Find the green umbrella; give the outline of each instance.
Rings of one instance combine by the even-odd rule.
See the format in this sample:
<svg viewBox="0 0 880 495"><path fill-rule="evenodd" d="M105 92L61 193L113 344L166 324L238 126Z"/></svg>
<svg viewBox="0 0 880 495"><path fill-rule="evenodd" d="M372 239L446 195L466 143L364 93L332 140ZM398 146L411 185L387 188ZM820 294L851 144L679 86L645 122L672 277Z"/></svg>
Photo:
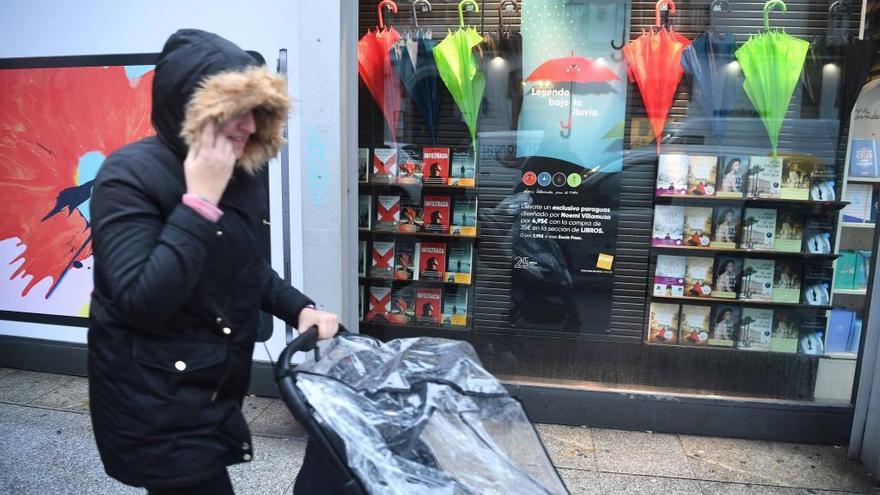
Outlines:
<svg viewBox="0 0 880 495"><path fill-rule="evenodd" d="M472 50L483 41L483 37L472 27L465 27L463 9L464 5L470 3L479 11L477 3L473 0L463 0L458 6L460 22L460 27L454 34L450 31L446 38L435 47L433 51L439 75L449 91L462 114L462 119L468 127L472 140L472 144L476 152L476 141L477 119L485 88L485 78L479 67L478 62Z"/></svg>
<svg viewBox="0 0 880 495"><path fill-rule="evenodd" d="M765 125L771 143L773 156L776 156L779 134L795 88L798 82L809 46L809 42L789 35L779 30L771 30L769 23L769 11L777 7L783 12L787 11L786 5L780 0L770 0L764 4L764 33L753 34L747 42L737 50L735 54L745 77L744 89Z"/></svg>

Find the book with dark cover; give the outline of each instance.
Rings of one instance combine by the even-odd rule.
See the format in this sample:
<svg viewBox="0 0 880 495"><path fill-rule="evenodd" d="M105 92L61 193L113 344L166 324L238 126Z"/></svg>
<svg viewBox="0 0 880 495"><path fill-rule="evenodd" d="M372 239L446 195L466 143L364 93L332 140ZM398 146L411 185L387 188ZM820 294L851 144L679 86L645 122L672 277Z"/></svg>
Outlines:
<svg viewBox="0 0 880 495"><path fill-rule="evenodd" d="M768 302L772 302L773 290L773 279L775 267L775 260L759 259L745 259L741 276L742 281L739 296L740 300L748 300Z"/></svg>
<svg viewBox="0 0 880 495"><path fill-rule="evenodd" d="M710 346L733 347L739 336L741 313L741 307L733 305L715 305L713 308L711 322L712 325L711 334L708 342Z"/></svg>
<svg viewBox="0 0 880 495"><path fill-rule="evenodd" d="M649 317L648 342L654 343L673 344L678 343L679 331L679 317L680 305L676 304L672 304L652 302L650 306Z"/></svg>
<svg viewBox="0 0 880 495"><path fill-rule="evenodd" d="M782 199L803 200L809 200L809 191L814 173L818 165L816 161L811 158L795 157L787 157L783 159L782 180L780 191L780 196Z"/></svg>
<svg viewBox="0 0 880 495"><path fill-rule="evenodd" d="M364 183L369 182L370 154L370 150L367 148L358 148L358 183Z"/></svg>
<svg viewBox="0 0 880 495"><path fill-rule="evenodd" d="M395 243L395 259L393 277L396 280L418 280L418 258L420 254L420 246L418 242L411 241L397 240Z"/></svg>
<svg viewBox="0 0 880 495"><path fill-rule="evenodd" d="M472 283L472 269L473 243L469 241L458 241L449 244L448 266L445 278L447 282L468 285Z"/></svg>
<svg viewBox="0 0 880 495"><path fill-rule="evenodd" d="M837 175L835 167L819 166L814 172L810 189L810 200L815 201L836 201L836 179Z"/></svg>
<svg viewBox="0 0 880 495"><path fill-rule="evenodd" d="M772 209L754 208L746 208L744 212L742 224L742 233L740 241L740 247L746 249L769 251L773 251L775 246L776 218L776 210Z"/></svg>
<svg viewBox="0 0 880 495"><path fill-rule="evenodd" d="M801 286L801 262L787 259L777 259L775 262L772 301L782 303L792 303L797 304L800 300L802 287Z"/></svg>
<svg viewBox="0 0 880 495"><path fill-rule="evenodd" d="M749 163L749 156L729 155L720 158L720 162L717 179L716 196L721 197L725 197L740 198L744 196L745 190L745 178L747 174Z"/></svg>
<svg viewBox="0 0 880 495"><path fill-rule="evenodd" d="M783 309L778 309L774 311L774 317L772 335L770 343L770 350L774 352L793 353L797 353L798 347L798 341L800 334L800 319L799 315L795 310Z"/></svg>
<svg viewBox="0 0 880 495"><path fill-rule="evenodd" d="M476 168L475 163L475 159L471 148L467 147L453 150L449 182L450 185L462 187L475 187Z"/></svg>
<svg viewBox="0 0 880 495"><path fill-rule="evenodd" d="M736 299L738 295L743 264L743 260L740 256L718 255L715 262L715 287L711 297L722 298Z"/></svg>
<svg viewBox="0 0 880 495"><path fill-rule="evenodd" d="M420 244L419 275L420 279L429 280L444 280L446 264L446 244L442 242L423 242Z"/></svg>
<svg viewBox="0 0 880 495"><path fill-rule="evenodd" d="M410 197L407 197L401 200L401 204L399 232L420 232L424 230L424 223L423 208L420 202Z"/></svg>
<svg viewBox="0 0 880 495"><path fill-rule="evenodd" d="M417 147L411 146L403 146L398 148L397 159L398 169L397 182L401 184L418 184L422 183L423 164L422 163L421 152Z"/></svg>
<svg viewBox="0 0 880 495"><path fill-rule="evenodd" d="M468 292L465 287L459 287L454 286L447 287L443 296L443 305L442 320L443 326L456 328L467 327L469 323L468 316Z"/></svg>
<svg viewBox="0 0 880 495"><path fill-rule="evenodd" d="M833 278L833 269L820 265L805 265L803 272L802 292L801 303L809 305L816 305L821 306L830 305L831 301L831 286Z"/></svg>
<svg viewBox="0 0 880 495"><path fill-rule="evenodd" d="M825 353L824 338L827 320L824 316L817 313L809 312L801 313L801 328L798 346L798 352L807 355L822 355Z"/></svg>
<svg viewBox="0 0 880 495"><path fill-rule="evenodd" d="M360 195L358 205L358 229L367 231L371 230L372 224L372 195Z"/></svg>
<svg viewBox="0 0 880 495"><path fill-rule="evenodd" d="M443 147L427 147L423 149L423 168L422 179L425 184L438 185L447 185L449 179L450 157L450 149Z"/></svg>
<svg viewBox="0 0 880 495"><path fill-rule="evenodd" d="M367 253L367 241L359 241L358 262L358 277L366 277L367 273L367 262L368 258Z"/></svg>
<svg viewBox="0 0 880 495"><path fill-rule="evenodd" d="M803 242L804 219L801 215L787 211L779 211L777 214L777 219L774 243L774 250L778 252L800 252Z"/></svg>
<svg viewBox="0 0 880 495"><path fill-rule="evenodd" d="M450 225L450 196L424 196L424 217L425 231L428 232L448 234Z"/></svg>
<svg viewBox="0 0 880 495"><path fill-rule="evenodd" d="M392 290L390 313L388 318L390 323L401 325L405 325L415 323L414 289L411 285L404 287L399 287Z"/></svg>
<svg viewBox="0 0 880 495"><path fill-rule="evenodd" d="M740 233L742 221L742 211L738 208L720 207L715 209L715 216L713 230L713 235L711 245L716 248L727 248L731 249L736 248Z"/></svg>
<svg viewBox="0 0 880 495"><path fill-rule="evenodd" d="M874 139L870 139L852 138L850 148L849 177L877 177L880 173L878 162L878 142Z"/></svg>
<svg viewBox="0 0 880 495"><path fill-rule="evenodd" d="M828 219L814 217L806 220L804 228L803 241L803 252L814 254L831 254L833 247L834 224Z"/></svg>
<svg viewBox="0 0 880 495"><path fill-rule="evenodd" d="M397 161L397 150L392 148L376 148L373 152L372 182L379 183L391 183L395 182L398 174Z"/></svg>
<svg viewBox="0 0 880 495"><path fill-rule="evenodd" d="M365 293L366 289L364 285L358 285L358 322L363 321L365 316Z"/></svg>
<svg viewBox="0 0 880 495"><path fill-rule="evenodd" d="M762 351L769 351L770 349L773 324L773 309L768 309L747 307L742 309L739 337L736 347L741 350Z"/></svg>
<svg viewBox="0 0 880 495"><path fill-rule="evenodd" d="M477 233L477 198L472 198L457 197L453 201L451 224L449 234L457 236L476 237Z"/></svg>
<svg viewBox="0 0 880 495"><path fill-rule="evenodd" d="M416 290L416 320L419 325L439 326L442 315L441 310L442 292L442 288L436 288L418 287Z"/></svg>

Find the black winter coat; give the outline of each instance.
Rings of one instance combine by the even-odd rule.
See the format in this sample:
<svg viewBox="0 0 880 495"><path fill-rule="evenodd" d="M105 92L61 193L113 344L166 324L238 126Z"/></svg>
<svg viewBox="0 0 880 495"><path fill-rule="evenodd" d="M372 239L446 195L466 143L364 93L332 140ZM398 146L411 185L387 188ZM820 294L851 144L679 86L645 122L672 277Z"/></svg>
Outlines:
<svg viewBox="0 0 880 495"><path fill-rule="evenodd" d="M107 158L96 179L91 200L95 278L88 335L90 402L95 437L107 474L127 484L157 488L187 487L198 483L232 463L251 461L253 455L249 430L241 411L241 402L249 384L252 353L263 309L294 325L302 308L312 302L284 282L260 256L259 232L266 215L264 190L252 172L278 151L288 103L284 81L255 68L253 57L217 35L186 29L170 37L157 64L154 81L152 121L158 135L124 147ZM186 188L182 165L190 141L207 119L221 120L254 107L258 133L253 135L219 204L225 215L214 224L180 202Z"/></svg>

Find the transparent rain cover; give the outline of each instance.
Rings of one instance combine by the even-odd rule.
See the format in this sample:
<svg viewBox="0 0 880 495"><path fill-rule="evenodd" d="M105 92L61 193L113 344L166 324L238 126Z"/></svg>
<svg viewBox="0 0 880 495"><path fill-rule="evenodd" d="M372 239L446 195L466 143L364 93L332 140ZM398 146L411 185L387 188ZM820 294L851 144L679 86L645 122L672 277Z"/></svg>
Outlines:
<svg viewBox="0 0 880 495"><path fill-rule="evenodd" d="M472 347L467 342L430 338L397 339L384 344L371 338L348 335L333 340L320 360L297 368L297 385L315 411L315 419L334 432L344 442L347 462L368 492L374 494L556 495L568 493L551 463L541 442L518 401L511 398L501 384L483 368Z"/></svg>

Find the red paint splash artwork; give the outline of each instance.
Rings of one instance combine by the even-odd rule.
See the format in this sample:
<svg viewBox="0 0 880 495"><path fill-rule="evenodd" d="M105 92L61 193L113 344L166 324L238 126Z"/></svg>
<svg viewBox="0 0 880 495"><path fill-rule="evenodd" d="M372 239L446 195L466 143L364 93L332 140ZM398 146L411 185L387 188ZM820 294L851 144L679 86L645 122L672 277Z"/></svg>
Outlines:
<svg viewBox="0 0 880 495"><path fill-rule="evenodd" d="M16 238L25 249L11 264L23 262L11 277L31 277L21 294L25 297L34 286L49 277L52 282L44 297L48 298L69 269L91 256L89 219L77 208L90 198L91 182L77 176L80 159L90 153L106 156L126 144L140 139L153 133L150 121L152 71L130 80L123 66L106 67L77 67L0 70L0 240Z"/></svg>

